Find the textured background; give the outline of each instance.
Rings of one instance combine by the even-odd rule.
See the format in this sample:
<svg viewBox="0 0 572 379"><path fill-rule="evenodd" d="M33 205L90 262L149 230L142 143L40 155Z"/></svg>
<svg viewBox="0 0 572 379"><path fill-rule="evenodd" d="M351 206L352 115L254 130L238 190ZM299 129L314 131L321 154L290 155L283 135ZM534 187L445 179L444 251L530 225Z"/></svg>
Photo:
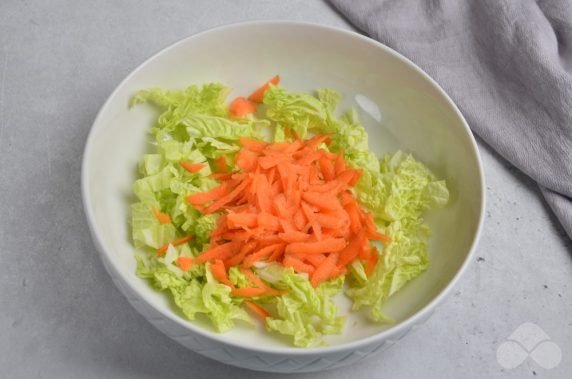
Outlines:
<svg viewBox="0 0 572 379"><path fill-rule="evenodd" d="M214 26L252 19L294 19L351 28L323 1L291 1L269 0L247 1L138 1L28 1L0 0L0 154L0 378L266 378L275 376L228 367L190 352L158 332L129 306L106 275L89 236L81 205L80 186L81 154L91 124L101 104L125 75L156 51L186 36ZM484 230L475 261L450 297L427 324L382 355L354 366L331 372L292 376L322 378L422 377L427 378L540 377L567 378L572 370L572 246L538 196L538 188L480 143L487 181L488 210ZM559 367L546 371L530 359L514 370L503 370L494 357L498 346L523 322L535 322L560 346L563 356Z"/></svg>

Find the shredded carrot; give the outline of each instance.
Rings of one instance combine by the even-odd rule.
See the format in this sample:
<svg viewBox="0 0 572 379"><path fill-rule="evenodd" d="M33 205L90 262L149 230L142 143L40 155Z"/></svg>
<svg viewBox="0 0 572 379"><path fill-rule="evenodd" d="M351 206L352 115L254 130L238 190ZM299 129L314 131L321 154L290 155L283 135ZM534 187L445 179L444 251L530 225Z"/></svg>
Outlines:
<svg viewBox="0 0 572 379"><path fill-rule="evenodd" d="M204 213L207 214L212 213L223 207L225 205L230 202L243 190L248 186L249 182L248 180L245 180L229 193L215 201L215 202L205 209Z"/></svg>
<svg viewBox="0 0 572 379"><path fill-rule="evenodd" d="M273 253L266 259L266 262L269 263L277 261L281 261L282 256L283 257L285 250L285 245L280 245L282 246L277 247Z"/></svg>
<svg viewBox="0 0 572 379"><path fill-rule="evenodd" d="M197 205L206 203L222 196L228 193L228 185L225 183L211 190L205 192L193 194L186 197L186 200L193 205Z"/></svg>
<svg viewBox="0 0 572 379"><path fill-rule="evenodd" d="M330 160L323 155L319 160L318 162L319 162L320 169L323 175L325 180L330 181L335 179L335 169L334 165L331 160Z"/></svg>
<svg viewBox="0 0 572 379"><path fill-rule="evenodd" d="M218 281L231 287L234 296L249 297L268 295L280 295L284 293L267 285L249 268L257 262L276 262L310 276L311 284L315 286L346 273L350 264L358 259L365 264L366 273L371 276L378 259L378 254L372 247L370 240L377 240L387 244L391 242L390 237L378 232L372 214L361 208L352 191L363 172L348 165L341 150L336 155L321 148L322 144L330 144L331 135L322 134L304 141L295 136L294 142L269 143L253 138L240 138L241 148L234 157L235 172L228 172L227 160L218 159L213 163L216 173L211 176L220 181L221 185L208 191L187 196L186 200L202 213L221 213L216 226L211 235L211 246L197 257L178 261L179 267L189 270L193 263L211 262L211 271ZM227 268L239 266L250 282L249 287L236 289L229 280Z"/></svg>
<svg viewBox="0 0 572 379"><path fill-rule="evenodd" d="M268 287L250 268L241 267L240 270L248 279L251 283L260 288L264 288L264 289Z"/></svg>
<svg viewBox="0 0 572 379"><path fill-rule="evenodd" d="M162 246L158 248L157 249L156 251L159 256L162 256L167 250L169 246L169 245L178 246L183 244L186 243L192 239L192 235L188 235L188 236L181 238L170 243Z"/></svg>
<svg viewBox="0 0 572 379"><path fill-rule="evenodd" d="M286 231L282 233L279 233L279 238L288 243L300 242L304 242L310 238L309 234L294 230L290 231Z"/></svg>
<svg viewBox="0 0 572 379"><path fill-rule="evenodd" d="M262 103L263 101L264 95L266 91L270 88L270 84L275 85L275 86L279 84L280 80L280 76L276 75L262 86L252 93L248 98L251 101L258 103Z"/></svg>
<svg viewBox="0 0 572 379"><path fill-rule="evenodd" d="M179 257L177 260L177 264L181 270L186 271L190 270L190 267L191 269L193 263L193 259L189 257Z"/></svg>
<svg viewBox="0 0 572 379"><path fill-rule="evenodd" d="M346 240L342 238L331 238L316 242L301 242L293 243L289 244L286 248L286 253L299 254L305 255L312 254L316 254L336 252L343 250L346 245Z"/></svg>
<svg viewBox="0 0 572 379"><path fill-rule="evenodd" d="M205 163L193 163L186 161L183 160L178 163L185 169L185 170L191 173L195 173L199 171L205 167Z"/></svg>
<svg viewBox="0 0 572 379"><path fill-rule="evenodd" d="M238 118L243 118L250 114L254 113L256 110L256 105L249 100L243 97L238 97L231 102L229 109L231 116Z"/></svg>
<svg viewBox="0 0 572 379"><path fill-rule="evenodd" d="M312 255L308 255L304 257L304 261L305 260L312 264L313 266L318 267L326 258L327 257L323 254L314 254Z"/></svg>
<svg viewBox="0 0 572 379"><path fill-rule="evenodd" d="M378 261L378 253L376 249L372 248L370 256L367 262L366 261L365 272L367 277L370 277L373 273L373 271Z"/></svg>
<svg viewBox="0 0 572 379"><path fill-rule="evenodd" d="M341 150L338 155L335 161L335 169L336 175L340 175L346 168L344 156L344 152L345 151Z"/></svg>
<svg viewBox="0 0 572 379"><path fill-rule="evenodd" d="M260 260L269 256L279 247L279 244L271 244L273 245L266 246L246 257L243 262L243 267L249 267Z"/></svg>
<svg viewBox="0 0 572 379"><path fill-rule="evenodd" d="M270 314L268 311L261 306L257 304L250 301L245 301L244 303L249 309L263 320L265 320Z"/></svg>
<svg viewBox="0 0 572 379"><path fill-rule="evenodd" d="M311 265L309 265L300 260L300 259L290 255L285 255L285 256L282 263L285 267L291 267L298 272L311 273L316 269Z"/></svg>
<svg viewBox="0 0 572 379"><path fill-rule="evenodd" d="M258 224L259 215L252 213L229 213L227 216L227 223L230 228L252 228L257 226Z"/></svg>
<svg viewBox="0 0 572 379"><path fill-rule="evenodd" d="M242 171L247 172L255 171L254 170L257 164L258 154L249 150L245 149L241 149L237 156L235 161L237 165Z"/></svg>
<svg viewBox="0 0 572 379"><path fill-rule="evenodd" d="M313 192L306 192L302 194L302 199L313 205L317 206L322 209L327 210L339 210L340 206L338 199L334 196L321 193Z"/></svg>
<svg viewBox="0 0 572 379"><path fill-rule="evenodd" d="M334 134L319 134L314 136L307 141L305 145L311 150L317 148L320 144L324 143L328 143L333 135ZM321 154L323 150L319 150Z"/></svg>
<svg viewBox="0 0 572 379"><path fill-rule="evenodd" d="M195 263L201 263L209 261L216 259L224 260L230 258L234 254L238 252L240 248L239 244L236 242L229 242L224 244L216 246L204 252L200 255L194 259Z"/></svg>
<svg viewBox="0 0 572 379"><path fill-rule="evenodd" d="M256 242L252 241L252 242L247 243L241 247L239 253L229 258L225 263L228 267L234 266L242 262L242 261L247 255L251 253L255 250L257 246Z"/></svg>
<svg viewBox="0 0 572 379"><path fill-rule="evenodd" d="M365 233L361 232L353 237L348 244L340 253L339 259L337 263L338 267L342 267L354 261L359 255L362 246L363 244L364 234Z"/></svg>
<svg viewBox="0 0 572 379"><path fill-rule="evenodd" d="M242 146L247 149L253 152L257 152L258 153L263 151L267 145L268 144L263 141L257 140L251 138L241 137L239 141Z"/></svg>
<svg viewBox="0 0 572 379"><path fill-rule="evenodd" d="M331 275L332 271L336 269L336 263L338 259L338 253L333 253L328 255L328 256L315 270L312 274L310 280L313 287L316 287L325 280Z"/></svg>
<svg viewBox="0 0 572 379"><path fill-rule="evenodd" d="M159 209L155 208L153 210L154 215L160 224L167 224L171 222L171 218L168 214L161 212Z"/></svg>
<svg viewBox="0 0 572 379"><path fill-rule="evenodd" d="M210 268L213 275L216 280L231 287L231 288L234 287L233 283L229 280L225 266L222 260L218 259L211 264Z"/></svg>
<svg viewBox="0 0 572 379"><path fill-rule="evenodd" d="M215 168L218 173L228 173L229 167L228 169L228 164L225 156L223 155L220 156L214 160L214 164Z"/></svg>
<svg viewBox="0 0 572 379"><path fill-rule="evenodd" d="M373 240L377 240L387 244L391 243L392 239L388 236L384 234L377 232L370 232L369 234L368 232L368 237Z"/></svg>

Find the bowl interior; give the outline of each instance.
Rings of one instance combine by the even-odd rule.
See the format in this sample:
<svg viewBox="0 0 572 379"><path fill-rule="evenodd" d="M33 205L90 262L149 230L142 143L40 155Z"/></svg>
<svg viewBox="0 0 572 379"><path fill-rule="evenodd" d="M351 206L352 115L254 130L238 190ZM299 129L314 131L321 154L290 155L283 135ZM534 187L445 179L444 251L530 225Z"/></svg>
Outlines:
<svg viewBox="0 0 572 379"><path fill-rule="evenodd" d="M132 198L131 186L136 177L137 163L145 151L149 151L148 132L157 114L151 107L143 106L128 109L128 100L138 90L150 87L181 88L191 84L222 82L234 88L230 97L248 94L258 85L279 72L284 88L295 91L311 91L321 87L331 87L345 94L342 108L356 106L370 135L370 148L380 156L389 151L400 149L412 153L426 164L441 178L446 179L451 195L450 204L445 208L426 215L434 235L430 243L431 266L428 271L393 296L385 306L385 312L396 320L395 325L381 325L370 323L359 313L351 313L349 300L339 299L340 312L349 316L343 335L327 338L334 345L358 340L399 324L429 304L452 280L469 254L479 228L482 205L482 178L475 144L461 116L441 90L417 68L387 48L354 34L320 26L291 23L252 23L216 29L179 42L146 62L125 80L109 99L95 122L85 156L84 171L85 202L94 232L110 261L134 290L161 312L188 324L190 329L212 330L206 321L188 322L176 312L164 294L155 292L147 283L135 276L135 263L128 224L130 203ZM240 326L223 336L225 340L240 345L269 348L287 346L277 338L248 327Z"/></svg>

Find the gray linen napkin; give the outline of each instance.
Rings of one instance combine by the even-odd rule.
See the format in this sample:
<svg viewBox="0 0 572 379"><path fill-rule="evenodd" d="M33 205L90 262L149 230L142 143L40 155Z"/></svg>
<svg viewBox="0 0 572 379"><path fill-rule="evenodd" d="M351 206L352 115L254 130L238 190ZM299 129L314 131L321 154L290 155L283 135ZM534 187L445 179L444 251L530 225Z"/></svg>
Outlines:
<svg viewBox="0 0 572 379"><path fill-rule="evenodd" d="M505 158L537 182L543 195L572 239L572 0L517 0L329 0L334 7L359 29L411 59L436 80L458 105L474 132Z"/></svg>

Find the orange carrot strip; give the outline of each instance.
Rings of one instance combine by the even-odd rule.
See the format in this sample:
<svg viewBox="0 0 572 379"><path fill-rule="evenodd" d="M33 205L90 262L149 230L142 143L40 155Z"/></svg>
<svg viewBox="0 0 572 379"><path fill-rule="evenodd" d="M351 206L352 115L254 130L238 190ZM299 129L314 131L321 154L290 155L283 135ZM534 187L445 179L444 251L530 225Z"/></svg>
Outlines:
<svg viewBox="0 0 572 379"><path fill-rule="evenodd" d="M258 153L263 151L264 149L268 144L267 143L263 141L245 137L241 137L239 141L242 146L252 152L254 152Z"/></svg>
<svg viewBox="0 0 572 379"><path fill-rule="evenodd" d="M307 223L308 220L306 218L302 210L298 210L294 215L293 219L293 223L297 230L302 230Z"/></svg>
<svg viewBox="0 0 572 379"><path fill-rule="evenodd" d="M252 231L248 230L243 230L241 231L237 231L225 232L221 235L223 239L233 241L246 241L250 239L253 235Z"/></svg>
<svg viewBox="0 0 572 379"><path fill-rule="evenodd" d="M314 242L303 242L293 243L289 244L286 248L286 254L290 253L299 255L314 254L327 253L338 252L344 249L346 242L344 238L331 238L329 239L323 239L322 241Z"/></svg>
<svg viewBox="0 0 572 379"><path fill-rule="evenodd" d="M214 164L215 170L219 173L228 173L229 169L226 158L224 155L222 155L215 159L214 160Z"/></svg>
<svg viewBox="0 0 572 379"><path fill-rule="evenodd" d="M313 192L323 193L328 192L337 192L341 187L342 189L342 184L338 181L336 180L332 180L324 184L312 185L308 186L308 191Z"/></svg>
<svg viewBox="0 0 572 379"><path fill-rule="evenodd" d="M281 229L280 220L279 218L269 213L265 212L260 212L257 217L258 217L257 221L259 227L264 229L274 231L278 231Z"/></svg>
<svg viewBox="0 0 572 379"><path fill-rule="evenodd" d="M352 237L347 245L344 249L340 251L339 255L339 259L337 263L338 267L342 267L353 262L359 255L363 241L365 238L365 233L361 230L360 233Z"/></svg>
<svg viewBox="0 0 572 379"><path fill-rule="evenodd" d="M373 240L377 240L383 242L384 244L388 244L392 242L392 238L384 234L377 232L368 232L368 237Z"/></svg>
<svg viewBox="0 0 572 379"><path fill-rule="evenodd" d="M292 267L295 271L300 272L311 273L316 269L311 265L309 265L305 263L299 259L293 256L289 255L285 255L285 256L282 263L285 267Z"/></svg>
<svg viewBox="0 0 572 379"><path fill-rule="evenodd" d="M225 205L230 202L250 184L250 180L246 179L241 183L229 193L217 200L212 204L205 209L205 214L209 214L214 212L221 208Z"/></svg>
<svg viewBox="0 0 572 379"><path fill-rule="evenodd" d="M210 176L212 178L219 181L224 181L230 179L232 175L232 173L224 172L214 172L216 173L211 173ZM215 164L216 166L216 163Z"/></svg>
<svg viewBox="0 0 572 379"><path fill-rule="evenodd" d="M270 192L271 198L274 198L283 192L282 184L280 180L275 180L271 185Z"/></svg>
<svg viewBox="0 0 572 379"><path fill-rule="evenodd" d="M295 231L291 231L278 234L279 238L288 243L298 242L302 242L307 241L310 236L309 234L293 230Z"/></svg>
<svg viewBox="0 0 572 379"><path fill-rule="evenodd" d="M350 185L350 183L354 183L354 185L357 181L356 178L357 176L358 180L361 174L361 171L351 169L347 169L342 172L338 174L336 179L341 182Z"/></svg>
<svg viewBox="0 0 572 379"><path fill-rule="evenodd" d="M302 199L313 205L314 205L322 209L329 210L338 210L341 208L340 203L336 196L321 193L313 192L306 192L302 194Z"/></svg>
<svg viewBox="0 0 572 379"><path fill-rule="evenodd" d="M299 159L298 158L297 164L305 166L313 163L314 162L319 160L322 156L322 155L321 151L315 151L311 153L310 153Z"/></svg>
<svg viewBox="0 0 572 379"><path fill-rule="evenodd" d="M228 193L228 185L225 183L208 191L194 194L186 196L186 200L193 205L197 205L205 203L219 198L224 195Z"/></svg>
<svg viewBox="0 0 572 379"><path fill-rule="evenodd" d="M238 118L243 118L256 111L256 105L247 99L243 97L238 97L232 101L229 108L230 113L233 117Z"/></svg>
<svg viewBox="0 0 572 379"><path fill-rule="evenodd" d="M341 228L345 221L341 215L337 213L315 213L314 218L317 222L321 224L322 227L327 228L334 229Z"/></svg>
<svg viewBox="0 0 572 379"><path fill-rule="evenodd" d="M301 141L297 139L293 142L288 144L288 146L283 151L288 154L292 154L299 150L303 145L302 145Z"/></svg>
<svg viewBox="0 0 572 379"><path fill-rule="evenodd" d="M217 259L211 264L210 268L214 278L221 283L222 283L232 288L234 287L233 283L229 280L225 266L222 260L218 259Z"/></svg>
<svg viewBox="0 0 572 379"><path fill-rule="evenodd" d="M232 229L237 228L245 227L252 228L258 226L258 216L254 213L229 213L227 216L227 226Z"/></svg>
<svg viewBox="0 0 572 379"><path fill-rule="evenodd" d="M347 184L350 186L355 186L363 174L363 170L354 170L354 176L352 180Z"/></svg>
<svg viewBox="0 0 572 379"><path fill-rule="evenodd" d="M370 239L364 238L359 252L359 257L363 262L367 262L370 258L371 254L371 244L369 240Z"/></svg>
<svg viewBox="0 0 572 379"><path fill-rule="evenodd" d="M334 164L335 168L336 175L340 175L346 168L344 156L344 151L342 150L339 152Z"/></svg>
<svg viewBox="0 0 572 379"><path fill-rule="evenodd" d="M276 244L272 244L267 246L266 246L255 252L247 256L244 260L242 264L242 266L247 268L250 267L255 263L262 259L267 257L273 253L280 245Z"/></svg>
<svg viewBox="0 0 572 379"><path fill-rule="evenodd" d="M276 249L267 259L266 262L268 262L268 263L281 260L281 259L284 254L286 245L283 244L277 248Z"/></svg>
<svg viewBox="0 0 572 379"><path fill-rule="evenodd" d="M156 250L157 254L161 256L162 255L166 252L169 246L169 245L178 246L185 243L189 241L193 238L190 234L187 236L183 237L168 244L166 244L160 247Z"/></svg>
<svg viewBox="0 0 572 379"><path fill-rule="evenodd" d="M235 162L240 169L244 172L251 172L256 169L257 165L258 153L254 152L247 149L241 149L235 158Z"/></svg>
<svg viewBox="0 0 572 379"><path fill-rule="evenodd" d="M334 165L331 160L330 160L324 156L322 156L318 161L320 168L321 171L326 181L330 181L335 179L335 169Z"/></svg>
<svg viewBox="0 0 572 379"><path fill-rule="evenodd" d="M254 313L263 320L264 320L271 314L265 309L259 305L249 301L245 301L244 304Z"/></svg>
<svg viewBox="0 0 572 379"><path fill-rule="evenodd" d="M161 212L158 208L154 208L153 211L154 215L160 224L167 224L171 222L171 218L168 214Z"/></svg>
<svg viewBox="0 0 572 379"><path fill-rule="evenodd" d="M296 227L295 226L292 222L292 221L285 219L280 219L280 224L285 234L286 233L297 231ZM301 241L296 241L299 242Z"/></svg>
<svg viewBox="0 0 572 379"><path fill-rule="evenodd" d="M365 272L367 277L370 277L373 273L373 271L378 261L378 253L376 249L374 248L373 247L371 252L370 257L366 263L365 268Z"/></svg>
<svg viewBox="0 0 572 379"><path fill-rule="evenodd" d="M255 181L253 186L256 191L256 202L260 210L264 212L270 212L271 208L270 187L266 176L260 174L255 176Z"/></svg>
<svg viewBox="0 0 572 379"><path fill-rule="evenodd" d="M312 150L316 149L321 143L324 143L329 144L333 135L334 134L319 134L314 136L310 139L305 142L305 145Z"/></svg>
<svg viewBox="0 0 572 379"><path fill-rule="evenodd" d="M287 218L289 216L290 216L288 211L287 208L286 199L284 195L285 194L279 194L274 197L272 204L272 208L273 212L276 216L283 218Z"/></svg>
<svg viewBox="0 0 572 379"><path fill-rule="evenodd" d="M225 266L229 267L237 265L242 262L244 258L255 250L257 246L257 242L251 241L253 242L249 242L242 246L239 253L229 258L225 261Z"/></svg>
<svg viewBox="0 0 572 379"><path fill-rule="evenodd" d="M350 226L352 233L357 233L362 228L362 224L360 218L359 210L356 203L350 203L344 207L349 217L350 221Z"/></svg>
<svg viewBox="0 0 572 379"><path fill-rule="evenodd" d="M179 257L177 260L177 264L181 270L186 271L190 270L191 267L193 263L193 259L189 257Z"/></svg>
<svg viewBox="0 0 572 379"><path fill-rule="evenodd" d="M332 271L336 269L336 263L338 259L338 253L333 253L328 255L328 256L315 270L312 274L310 280L313 287L316 287L329 277Z"/></svg>
<svg viewBox="0 0 572 379"><path fill-rule="evenodd" d="M258 159L258 163L262 168L266 170L275 167L281 163L287 162L290 161L290 157L286 155L278 155L276 156L267 156L261 157Z"/></svg>
<svg viewBox="0 0 572 379"><path fill-rule="evenodd" d="M185 169L185 170L191 173L195 173L199 171L206 166L205 165L204 163L193 163L186 161L183 160L178 163Z"/></svg>
<svg viewBox="0 0 572 379"><path fill-rule="evenodd" d="M338 156L336 154L329 152L325 150L322 150L322 153L325 158L329 160L334 161L336 160Z"/></svg>
<svg viewBox="0 0 572 379"><path fill-rule="evenodd" d="M270 84L277 85L280 83L280 76L276 75L262 86L252 93L248 98L251 101L258 103L262 103L263 101L264 95L266 91L270 88Z"/></svg>
<svg viewBox="0 0 572 379"><path fill-rule="evenodd" d="M260 288L267 288L268 286L263 282L261 278L256 275L250 268L241 267L240 270L248 279L251 283Z"/></svg>
<svg viewBox="0 0 572 379"><path fill-rule="evenodd" d="M323 254L315 254L311 255L306 255L304 258L305 261L307 261L315 267L318 267L326 258L327 257Z"/></svg>
<svg viewBox="0 0 572 379"><path fill-rule="evenodd" d="M268 182L271 186L275 181L276 173L277 170L276 167L273 167L266 173Z"/></svg>
<svg viewBox="0 0 572 379"><path fill-rule="evenodd" d="M314 219L310 223L312 230L317 240L317 241L321 241L323 238L322 229L321 225L318 221Z"/></svg>
<svg viewBox="0 0 572 379"><path fill-rule="evenodd" d="M301 203L301 208L304 215L309 222L312 222L315 218L315 214L312 208L308 203L304 202Z"/></svg>
<svg viewBox="0 0 572 379"><path fill-rule="evenodd" d="M268 246L274 244L284 244L284 242L279 238L277 234L276 234L272 232L270 233L264 234L260 234L257 236L259 245L259 247L263 247Z"/></svg>
<svg viewBox="0 0 572 379"><path fill-rule="evenodd" d="M217 246L205 251L200 255L194 259L195 263L203 263L211 260L218 259L224 260L227 259L238 251L241 245L237 242L229 242L224 244Z"/></svg>

